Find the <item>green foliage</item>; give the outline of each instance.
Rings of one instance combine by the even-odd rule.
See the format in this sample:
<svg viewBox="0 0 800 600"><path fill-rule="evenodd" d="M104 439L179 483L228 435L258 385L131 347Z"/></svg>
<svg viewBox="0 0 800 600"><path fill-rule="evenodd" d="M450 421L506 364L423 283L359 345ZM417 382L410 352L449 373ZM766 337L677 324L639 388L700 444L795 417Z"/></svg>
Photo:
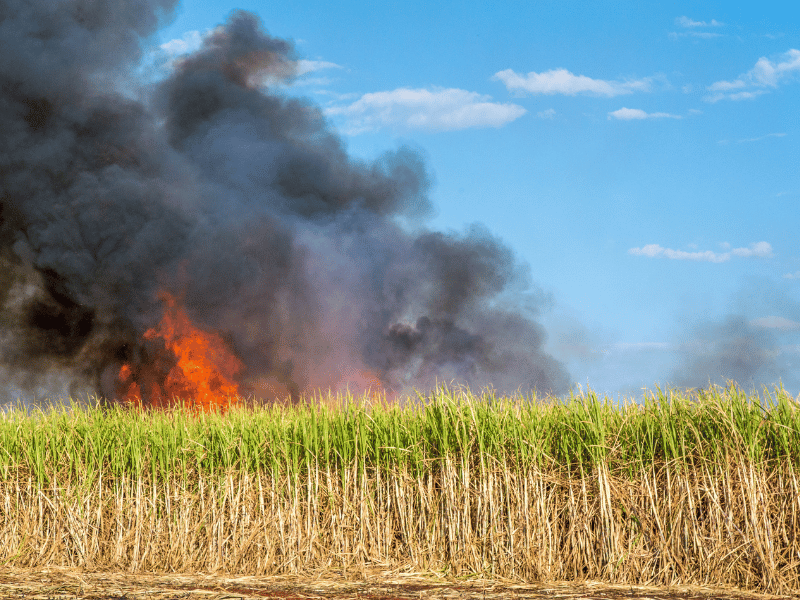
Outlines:
<svg viewBox="0 0 800 600"><path fill-rule="evenodd" d="M53 485L56 477L90 485L99 477L165 480L234 471L259 472L296 479L313 468L344 475L346 471L403 470L416 477L439 469L447 460L461 465L463 470L498 465L524 472L532 468L566 470L579 475L603 465L612 473L633 475L654 465L669 464L678 469L702 466L712 472L723 467L730 456L741 457L758 466L785 460L800 467L800 414L797 403L781 387L761 395L747 395L734 386L702 390L691 395L657 389L639 403L628 401L617 406L589 391L565 399L504 398L442 388L429 396L408 401L403 405L346 396L311 399L296 406L236 406L224 412L198 413L182 408L156 411L96 406L33 413L12 411L0 416L0 480L27 474L36 478L39 486Z"/></svg>

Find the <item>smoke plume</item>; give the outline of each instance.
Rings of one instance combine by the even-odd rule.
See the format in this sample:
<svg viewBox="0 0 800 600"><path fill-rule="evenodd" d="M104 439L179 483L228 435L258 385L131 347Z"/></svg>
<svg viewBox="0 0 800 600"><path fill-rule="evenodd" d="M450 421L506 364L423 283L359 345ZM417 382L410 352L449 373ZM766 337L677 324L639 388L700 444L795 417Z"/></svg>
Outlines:
<svg viewBox="0 0 800 600"><path fill-rule="evenodd" d="M151 88L137 86L135 72L145 40L174 10L174 0L0 0L0 317L0 400L51 396L114 395L120 367L168 360L155 341L142 338L163 314L159 291L174 294L200 328L219 333L244 364L241 389L256 396L299 394L319 388L357 388L377 381L399 392L452 380L475 387L490 385L501 391L563 392L570 382L562 366L542 350L545 335L535 318L548 299L532 285L529 272L497 238L479 225L457 234L426 230L423 219L433 210L427 194L431 178L418 153L403 147L369 163L353 160L315 105L277 93L274 82L292 80L298 59L290 42L267 35L255 15L239 11L206 37L200 50L177 61L168 77Z"/></svg>
<svg viewBox="0 0 800 600"><path fill-rule="evenodd" d="M674 380L679 387L703 388L711 384L723 385L728 381L733 381L748 389L768 383L776 383L779 371L777 362L778 348L771 333L754 326L741 316L729 316L722 321L703 323L695 328L688 342L681 345L682 362L674 373Z"/></svg>
<svg viewBox="0 0 800 600"><path fill-rule="evenodd" d="M800 387L797 371L797 361L800 354L800 306L787 283L776 283L766 278L749 278L743 280L731 303L736 312L718 320L709 320L696 324L684 334L678 347L681 357L670 381L682 387L706 387L709 383L723 385L731 380L747 389L769 388L780 383L788 391L796 395Z"/></svg>

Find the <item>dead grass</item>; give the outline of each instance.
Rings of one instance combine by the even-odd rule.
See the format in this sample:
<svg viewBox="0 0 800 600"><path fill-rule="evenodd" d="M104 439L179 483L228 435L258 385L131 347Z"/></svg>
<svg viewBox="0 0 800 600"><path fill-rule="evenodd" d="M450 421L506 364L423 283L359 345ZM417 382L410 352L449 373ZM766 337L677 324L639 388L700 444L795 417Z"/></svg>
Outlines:
<svg viewBox="0 0 800 600"><path fill-rule="evenodd" d="M666 587L615 585L602 582L553 582L546 584L521 584L504 580L471 578L459 580L415 573L401 573L369 569L364 580L343 579L332 574L316 577L282 576L267 577L210 575L201 573L183 574L166 574L99 572L56 567L41 569L4 569L0 574L0 597L7 599L32 600L235 600L312 600L316 599L355 600L416 600L423 599L500 600L788 600L791 596L750 593L732 589L703 586L678 586Z"/></svg>
<svg viewBox="0 0 800 600"><path fill-rule="evenodd" d="M800 485L792 455L768 460L745 445L722 445L713 452L687 454L683 460L654 457L636 462L618 459L621 445L605 432L608 452L588 462L520 461L515 453L493 450L464 454L464 444L475 436L466 429L454 451L420 459L421 463L364 460L365 445L346 461L321 460L317 450L298 460L289 441L286 468L248 469L236 465L237 448L223 439L228 468L200 469L201 457L188 437L189 462L179 469L150 467L146 460L136 476L126 466L115 473L102 459L102 452L117 452L110 442L88 444L68 460L49 459L45 449L55 447L56 441L33 442L25 462L6 464L0 480L0 565L5 569L48 569L53 572L160 573L206 572L220 582L234 574L374 581L373 573L382 572L382 583L424 572L448 581L573 582L583 590L590 580L628 590L632 586L723 588L796 595L800 589ZM91 460L99 467L90 473L79 467ZM62 422L59 435L77 435ZM44 467L38 474L31 466L38 460ZM147 443L138 452L147 459ZM367 423L370 414L355 415Z"/></svg>
<svg viewBox="0 0 800 600"><path fill-rule="evenodd" d="M800 496L796 474L788 465L770 472L733 461L723 478L703 471L681 472L668 467L642 472L636 480L615 476L600 468L580 479L534 470L520 474L499 467L480 473L463 472L446 463L440 472L416 477L403 472L309 472L302 481L275 479L263 474L229 473L218 478L203 476L188 486L183 480L99 480L87 490L67 481L40 488L33 479L0 483L0 541L6 565L35 567L49 565L132 571L202 571L261 575L334 571L358 578L371 566L459 575L478 574L536 581L587 580L665 586L681 584L734 586L743 589L786 592L800 588L798 524Z"/></svg>

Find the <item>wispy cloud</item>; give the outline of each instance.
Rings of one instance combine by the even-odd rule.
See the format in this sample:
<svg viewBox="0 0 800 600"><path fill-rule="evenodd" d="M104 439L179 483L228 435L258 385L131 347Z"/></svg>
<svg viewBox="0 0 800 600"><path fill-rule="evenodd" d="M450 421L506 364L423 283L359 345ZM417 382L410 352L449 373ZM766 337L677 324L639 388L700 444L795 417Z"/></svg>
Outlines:
<svg viewBox="0 0 800 600"><path fill-rule="evenodd" d="M687 31L685 32L670 32L668 36L672 39L676 39L682 37L691 37L705 39L711 39L721 37L724 35L719 33L714 32L702 31Z"/></svg>
<svg viewBox="0 0 800 600"><path fill-rule="evenodd" d="M703 99L709 102L716 102L723 99L736 100L751 99L775 89L780 84L800 74L800 50L790 49L774 61L764 57L759 58L754 67L734 80L719 80L706 88L709 93Z"/></svg>
<svg viewBox="0 0 800 600"><path fill-rule="evenodd" d="M651 119L666 118L681 119L683 116L662 112L648 113L640 109L633 109L625 107L608 113L608 119L627 120L638 120Z"/></svg>
<svg viewBox="0 0 800 600"><path fill-rule="evenodd" d="M793 273L787 273L783 275L783 278L788 279L796 280L800 280L800 271L797 271Z"/></svg>
<svg viewBox="0 0 800 600"><path fill-rule="evenodd" d="M752 138L748 138L737 140L737 143L752 142L760 141L765 139L772 138L777 138L784 137L788 134L784 133L771 133L765 135Z"/></svg>
<svg viewBox="0 0 800 600"><path fill-rule="evenodd" d="M669 33L669 38L676 39L682 37L692 37L706 39L721 37L723 34L717 32L702 30L708 28L721 27L725 25L724 23L711 19L711 21L697 21L685 16L682 16L675 19L675 24L683 29L683 31Z"/></svg>
<svg viewBox="0 0 800 600"><path fill-rule="evenodd" d="M771 315L766 317L757 318L750 321L750 325L763 329L776 329L786 331L800 329L800 322L788 319L784 317Z"/></svg>
<svg viewBox="0 0 800 600"><path fill-rule="evenodd" d="M788 134L784 133L771 133L760 136L751 138L745 138L737 140L736 139L736 143L747 143L756 142L771 138L779 138L784 137ZM718 144L724 145L730 143L730 140L725 139L723 140L719 140Z"/></svg>
<svg viewBox="0 0 800 600"><path fill-rule="evenodd" d="M495 74L492 79L501 81L509 91L536 94L554 95L559 94L571 96L581 94L597 96L613 97L638 92L649 92L652 87L652 78L635 79L622 81L595 79L582 75L576 75L565 69L555 69L539 73L530 72L526 75L519 74L510 69L506 69Z"/></svg>
<svg viewBox="0 0 800 600"><path fill-rule="evenodd" d="M692 19L685 16L682 16L675 19L675 23L680 26L686 28L713 27L720 27L724 25L724 23L716 21L717 20L713 19L709 22L703 21L696 21Z"/></svg>
<svg viewBox="0 0 800 600"><path fill-rule="evenodd" d="M313 72L328 69L342 69L343 67L335 63L319 60L311 60L301 59L296 62L296 75L301 76Z"/></svg>
<svg viewBox="0 0 800 600"><path fill-rule="evenodd" d="M537 112L537 117L544 119L552 119L555 117L556 113L555 109L551 108L545 110Z"/></svg>
<svg viewBox="0 0 800 600"><path fill-rule="evenodd" d="M335 69L345 69L340 65L327 61L302 59L295 62L294 78L287 80L269 82L273 85L277 85L291 87L311 87L322 88L331 84L333 79L327 76L316 75L319 71ZM318 90L313 93L325 93L325 90Z"/></svg>
<svg viewBox="0 0 800 600"><path fill-rule="evenodd" d="M725 252L701 251L687 251L664 248L657 244L651 244L638 248L629 249L629 254L654 258L666 258L676 260L688 260L718 263L726 262L733 257L742 257L769 258L773 256L771 245L767 242L763 241L751 244L746 248L734 248Z"/></svg>
<svg viewBox="0 0 800 600"><path fill-rule="evenodd" d="M510 103L499 103L491 101L491 97L474 92L452 88L416 89L400 88L395 90L365 94L349 105L328 107L325 112L332 117L343 117L346 121L345 131L351 135L388 127L435 130L456 130L469 128L500 127L524 115L527 111L521 106Z"/></svg>

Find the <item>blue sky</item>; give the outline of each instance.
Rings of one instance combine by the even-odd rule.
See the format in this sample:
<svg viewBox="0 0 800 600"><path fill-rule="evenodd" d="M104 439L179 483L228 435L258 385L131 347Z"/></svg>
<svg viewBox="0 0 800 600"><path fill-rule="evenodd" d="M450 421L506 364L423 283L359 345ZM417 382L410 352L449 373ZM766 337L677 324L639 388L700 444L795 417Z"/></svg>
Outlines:
<svg viewBox="0 0 800 600"><path fill-rule="evenodd" d="M184 1L174 20L159 32L147 64L156 65L198 46L203 36L237 8L256 12L268 33L294 41L302 73L283 93L307 97L321 106L353 156L369 159L405 143L422 153L435 180L431 195L438 212L427 225L445 231L480 222L505 241L530 268L534 282L553 299L541 320L547 329L549 352L566 363L574 381L608 394L636 394L657 384L692 386L736 376L745 387L782 382L795 396L800 390L800 175L800 118L800 10L753 2L430 2Z"/></svg>

